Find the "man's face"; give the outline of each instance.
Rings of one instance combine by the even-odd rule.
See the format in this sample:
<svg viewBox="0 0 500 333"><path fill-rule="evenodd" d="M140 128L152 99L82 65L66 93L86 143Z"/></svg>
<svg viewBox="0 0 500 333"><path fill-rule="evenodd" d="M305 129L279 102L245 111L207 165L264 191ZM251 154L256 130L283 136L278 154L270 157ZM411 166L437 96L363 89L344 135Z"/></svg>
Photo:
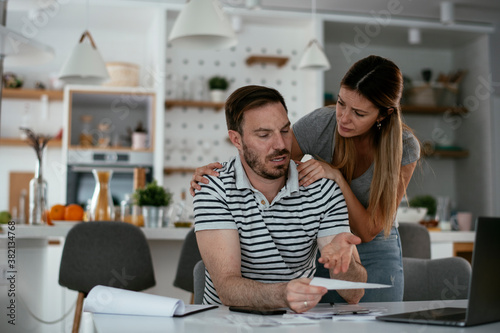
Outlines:
<svg viewBox="0 0 500 333"><path fill-rule="evenodd" d="M273 103L258 108L245 111L242 128L241 145L237 147L243 155L243 163L246 163L254 174L266 179L277 179L287 175L289 166L292 140L291 126L286 111L281 103Z"/></svg>

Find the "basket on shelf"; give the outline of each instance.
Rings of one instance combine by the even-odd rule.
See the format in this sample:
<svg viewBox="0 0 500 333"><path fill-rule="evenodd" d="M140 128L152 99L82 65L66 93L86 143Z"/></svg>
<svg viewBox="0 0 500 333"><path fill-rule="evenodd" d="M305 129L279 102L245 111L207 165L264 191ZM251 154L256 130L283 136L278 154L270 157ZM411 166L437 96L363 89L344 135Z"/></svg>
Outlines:
<svg viewBox="0 0 500 333"><path fill-rule="evenodd" d="M106 86L135 87L139 85L139 66L135 64L131 63L121 62L106 62L106 67L110 76L110 80L102 84Z"/></svg>

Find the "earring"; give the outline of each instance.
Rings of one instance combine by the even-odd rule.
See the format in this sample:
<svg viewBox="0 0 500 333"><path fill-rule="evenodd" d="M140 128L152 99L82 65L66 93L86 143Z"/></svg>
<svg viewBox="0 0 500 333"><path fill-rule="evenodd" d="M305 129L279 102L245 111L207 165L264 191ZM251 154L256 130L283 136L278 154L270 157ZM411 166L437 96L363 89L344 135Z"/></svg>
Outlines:
<svg viewBox="0 0 500 333"><path fill-rule="evenodd" d="M381 130L381 123L379 122L378 121L377 126L378 130Z"/></svg>

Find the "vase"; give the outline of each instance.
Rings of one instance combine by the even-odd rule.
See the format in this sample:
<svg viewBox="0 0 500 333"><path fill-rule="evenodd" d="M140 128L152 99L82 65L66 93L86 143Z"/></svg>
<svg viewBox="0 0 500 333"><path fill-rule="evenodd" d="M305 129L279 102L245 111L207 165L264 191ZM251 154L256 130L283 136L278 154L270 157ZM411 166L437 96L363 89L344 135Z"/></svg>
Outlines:
<svg viewBox="0 0 500 333"><path fill-rule="evenodd" d="M90 221L113 221L115 213L114 208L110 187L110 183L112 175L112 170L101 170L93 169L92 172L94 176L96 182L94 192L91 200L90 213L89 217Z"/></svg>
<svg viewBox="0 0 500 333"><path fill-rule="evenodd" d="M221 103L219 102L224 102L225 98L225 90L217 89L211 89L210 92L211 101L214 102Z"/></svg>
<svg viewBox="0 0 500 333"><path fill-rule="evenodd" d="M48 197L47 192L47 183L43 177L42 168L42 158L38 158L37 161L34 178L30 180L29 187L29 225L43 225L47 223L47 211L48 207L47 200Z"/></svg>
<svg viewBox="0 0 500 333"><path fill-rule="evenodd" d="M163 226L164 207L160 206L142 206L142 212L144 220L144 226L148 228L159 228Z"/></svg>

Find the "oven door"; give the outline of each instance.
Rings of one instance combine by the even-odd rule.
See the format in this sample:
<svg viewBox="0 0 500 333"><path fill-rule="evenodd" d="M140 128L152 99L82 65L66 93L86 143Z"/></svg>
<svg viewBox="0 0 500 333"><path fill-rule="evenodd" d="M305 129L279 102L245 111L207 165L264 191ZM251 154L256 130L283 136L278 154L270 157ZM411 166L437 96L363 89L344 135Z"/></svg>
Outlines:
<svg viewBox="0 0 500 333"><path fill-rule="evenodd" d="M93 169L108 170L113 171L110 183L110 188L113 201L115 206L119 205L121 201L125 199L125 195L133 193L134 175L134 166L115 166L107 164L105 165L68 165L67 170L67 188L66 203L76 203L86 207L93 195L96 184L92 171ZM144 166L139 167L146 169L146 183L151 182L153 177L153 171L152 167Z"/></svg>

